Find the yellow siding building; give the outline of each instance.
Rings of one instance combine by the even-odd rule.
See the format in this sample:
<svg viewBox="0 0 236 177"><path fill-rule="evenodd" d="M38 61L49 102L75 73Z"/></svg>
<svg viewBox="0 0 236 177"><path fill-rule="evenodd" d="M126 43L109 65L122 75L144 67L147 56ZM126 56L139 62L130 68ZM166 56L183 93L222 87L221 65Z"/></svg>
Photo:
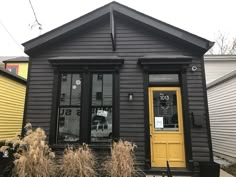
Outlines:
<svg viewBox="0 0 236 177"><path fill-rule="evenodd" d="M17 57L9 59L8 59L4 61L5 65L5 69L9 71L26 79L27 79L28 71L28 57Z"/></svg>
<svg viewBox="0 0 236 177"><path fill-rule="evenodd" d="M15 137L16 135L21 133L21 132L23 117L25 99L26 85L26 81L25 79L14 74L4 69L0 68L0 95L1 99L0 104L0 141L3 141L7 139Z"/></svg>

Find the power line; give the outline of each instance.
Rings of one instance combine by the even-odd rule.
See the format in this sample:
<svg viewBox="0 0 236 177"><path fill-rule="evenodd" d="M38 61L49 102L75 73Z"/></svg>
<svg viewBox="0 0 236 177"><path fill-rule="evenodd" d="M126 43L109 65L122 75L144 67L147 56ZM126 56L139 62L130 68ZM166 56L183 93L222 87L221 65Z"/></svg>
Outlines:
<svg viewBox="0 0 236 177"><path fill-rule="evenodd" d="M13 36L12 34L11 36L11 34L1 21L0 22L0 23L5 30L9 35L15 43L16 45L17 43L17 46L22 50L20 51L24 51L23 48L16 40Z"/></svg>
<svg viewBox="0 0 236 177"><path fill-rule="evenodd" d="M34 15L35 19L36 25L39 25L39 30L42 30L42 24L40 24L37 18L35 11L31 2L31 0L29 0L30 5ZM35 24L33 24L32 23L31 28L35 26Z"/></svg>

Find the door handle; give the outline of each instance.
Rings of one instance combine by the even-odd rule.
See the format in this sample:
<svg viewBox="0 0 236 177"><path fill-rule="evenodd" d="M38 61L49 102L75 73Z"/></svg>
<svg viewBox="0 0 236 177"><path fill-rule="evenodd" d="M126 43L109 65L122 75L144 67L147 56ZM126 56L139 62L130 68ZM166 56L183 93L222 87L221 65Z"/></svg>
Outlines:
<svg viewBox="0 0 236 177"><path fill-rule="evenodd" d="M150 134L151 139L152 138L152 134Z"/></svg>

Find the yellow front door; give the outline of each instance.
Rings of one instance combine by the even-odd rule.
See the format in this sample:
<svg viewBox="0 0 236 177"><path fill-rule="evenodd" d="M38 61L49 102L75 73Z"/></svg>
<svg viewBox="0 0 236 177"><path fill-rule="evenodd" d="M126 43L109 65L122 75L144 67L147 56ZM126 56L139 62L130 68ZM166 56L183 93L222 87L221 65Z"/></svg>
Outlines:
<svg viewBox="0 0 236 177"><path fill-rule="evenodd" d="M168 160L170 167L186 167L185 158L184 137L183 122L182 109L181 96L181 92L179 87L149 87L149 115L150 129L151 163L151 167L166 167Z"/></svg>

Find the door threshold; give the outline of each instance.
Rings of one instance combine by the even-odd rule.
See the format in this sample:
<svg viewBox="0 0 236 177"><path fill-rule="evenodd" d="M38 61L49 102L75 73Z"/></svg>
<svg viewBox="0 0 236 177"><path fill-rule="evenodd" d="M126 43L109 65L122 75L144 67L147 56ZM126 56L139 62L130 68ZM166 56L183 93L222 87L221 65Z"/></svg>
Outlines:
<svg viewBox="0 0 236 177"><path fill-rule="evenodd" d="M144 177L163 177L163 176L164 175L147 175ZM191 176L186 176L180 175L182 176L177 175L179 176L175 175L172 177L193 177ZM166 173L164 176L164 177L165 177L166 177Z"/></svg>

